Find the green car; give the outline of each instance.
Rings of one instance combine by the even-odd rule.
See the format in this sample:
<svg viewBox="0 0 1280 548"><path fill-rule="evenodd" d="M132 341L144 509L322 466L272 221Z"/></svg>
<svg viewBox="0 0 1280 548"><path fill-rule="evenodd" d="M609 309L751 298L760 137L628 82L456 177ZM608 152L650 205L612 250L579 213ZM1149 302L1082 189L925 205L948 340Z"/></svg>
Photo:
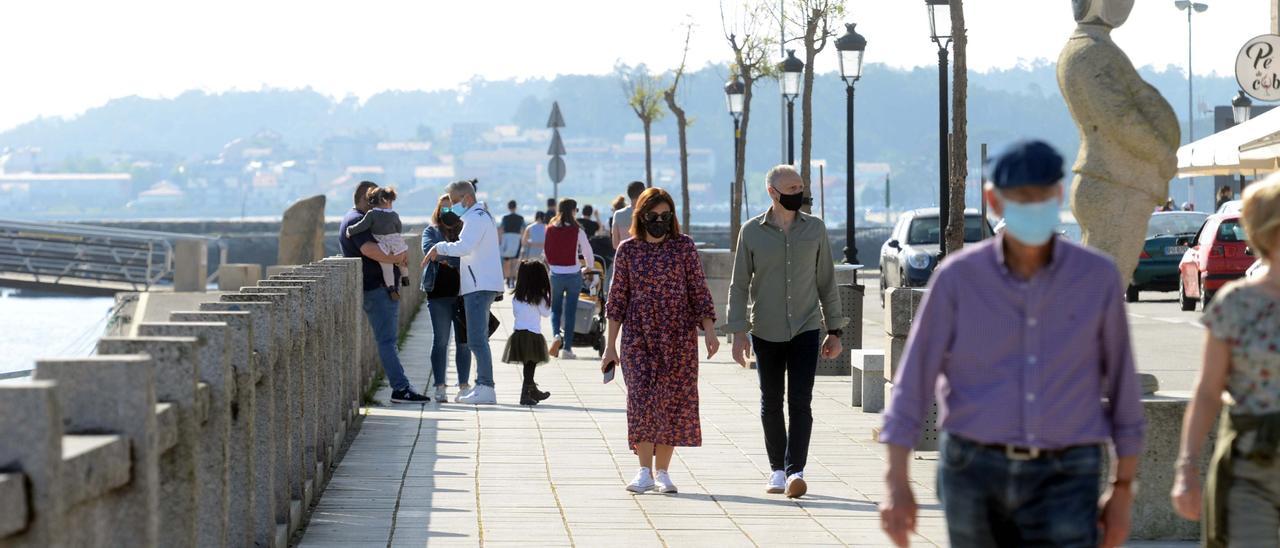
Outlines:
<svg viewBox="0 0 1280 548"><path fill-rule="evenodd" d="M1199 212L1170 211L1172 212L1155 212L1150 219L1143 249L1131 283L1126 290L1126 302L1138 302L1140 291L1177 291L1179 286L1179 263L1188 248L1187 244L1208 218L1208 214Z"/></svg>

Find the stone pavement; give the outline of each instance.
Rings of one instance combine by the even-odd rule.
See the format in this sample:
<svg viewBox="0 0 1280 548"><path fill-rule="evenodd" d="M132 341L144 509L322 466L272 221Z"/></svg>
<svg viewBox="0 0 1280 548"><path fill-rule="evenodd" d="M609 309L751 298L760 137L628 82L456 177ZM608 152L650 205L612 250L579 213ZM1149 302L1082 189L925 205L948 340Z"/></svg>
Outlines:
<svg viewBox="0 0 1280 548"><path fill-rule="evenodd" d="M521 378L517 365L494 364L500 405L475 407L451 403L420 406L390 405L369 407L363 425L316 506L300 544L305 547L354 546L615 546L711 546L890 545L879 529L876 503L883 495L884 450L869 437L880 417L848 406L849 382L845 378L818 377L813 405L815 420L807 478L811 493L799 501L763 492L768 467L758 415L758 386L755 373L730 362L728 345L722 342L720 354L700 366L700 387L703 447L678 449L671 471L680 495L633 495L622 489L639 466L626 444L625 389L620 380L603 386L593 350L579 349L580 360L555 360L539 369L538 382L552 397L535 408L515 405ZM921 512L916 545L946 545L945 525L933 489L937 453L927 453L913 461L912 477ZM401 352L410 378L426 384L431 331L426 314L419 316ZM509 302L496 305L504 325L491 341L497 355L503 347L511 326ZM383 388L376 399L389 402L389 389Z"/></svg>

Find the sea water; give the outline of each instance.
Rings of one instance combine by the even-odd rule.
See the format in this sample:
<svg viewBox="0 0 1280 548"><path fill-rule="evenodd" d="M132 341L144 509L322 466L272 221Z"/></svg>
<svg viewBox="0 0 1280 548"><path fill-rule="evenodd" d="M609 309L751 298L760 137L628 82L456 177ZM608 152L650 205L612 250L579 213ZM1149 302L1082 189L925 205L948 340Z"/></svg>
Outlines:
<svg viewBox="0 0 1280 548"><path fill-rule="evenodd" d="M115 301L113 297L83 297L56 295L49 293L29 293L0 288L0 378L11 372L33 369L36 359L82 357L92 354L109 318Z"/></svg>

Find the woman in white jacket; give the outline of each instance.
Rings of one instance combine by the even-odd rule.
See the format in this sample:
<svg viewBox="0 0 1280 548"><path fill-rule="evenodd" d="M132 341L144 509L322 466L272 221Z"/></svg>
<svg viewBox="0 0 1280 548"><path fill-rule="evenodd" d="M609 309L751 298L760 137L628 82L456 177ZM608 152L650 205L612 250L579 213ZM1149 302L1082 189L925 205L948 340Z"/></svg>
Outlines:
<svg viewBox="0 0 1280 548"><path fill-rule="evenodd" d="M498 234L495 221L483 203L477 203L474 184L469 181L458 181L448 185L446 190L452 203L451 209L463 220L463 228L456 242L439 242L424 256L424 264L440 255L460 258L460 293L466 318L468 346L475 358L477 375L476 384L468 393L460 395L457 402L474 404L496 404L496 394L494 388L492 353L488 341L488 320L492 304L503 289L504 283Z"/></svg>

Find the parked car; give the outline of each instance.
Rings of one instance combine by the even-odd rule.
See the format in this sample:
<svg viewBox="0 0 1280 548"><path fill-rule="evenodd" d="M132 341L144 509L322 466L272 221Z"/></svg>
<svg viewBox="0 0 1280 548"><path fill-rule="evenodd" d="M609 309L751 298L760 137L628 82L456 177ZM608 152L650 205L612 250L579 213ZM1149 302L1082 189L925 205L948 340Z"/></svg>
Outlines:
<svg viewBox="0 0 1280 548"><path fill-rule="evenodd" d="M1139 261L1125 295L1126 302L1138 302L1140 291L1177 291L1179 286L1179 265L1188 248L1186 244L1204 224L1209 215L1201 212L1155 212L1149 222L1144 245Z"/></svg>
<svg viewBox="0 0 1280 548"><path fill-rule="evenodd" d="M1239 214L1216 214L1209 217L1205 223L1193 238L1185 240L1189 247L1183 256L1179 265L1179 298L1182 310L1187 311L1194 310L1198 301L1204 308L1212 300L1215 292L1229 281L1243 277L1246 271L1254 262L1255 258L1246 243L1244 230L1239 221Z"/></svg>
<svg viewBox="0 0 1280 548"><path fill-rule="evenodd" d="M1218 214L1238 214L1241 212L1242 204L1242 200L1229 200L1231 201L1224 202L1215 213Z"/></svg>
<svg viewBox="0 0 1280 548"><path fill-rule="evenodd" d="M909 211L901 214L888 240L880 249L880 298L883 306L886 290L890 287L925 287L938 262L940 229L938 208L926 208ZM964 241L969 244L983 240L983 220L978 210L966 210ZM986 224L987 234L992 234L991 227Z"/></svg>

